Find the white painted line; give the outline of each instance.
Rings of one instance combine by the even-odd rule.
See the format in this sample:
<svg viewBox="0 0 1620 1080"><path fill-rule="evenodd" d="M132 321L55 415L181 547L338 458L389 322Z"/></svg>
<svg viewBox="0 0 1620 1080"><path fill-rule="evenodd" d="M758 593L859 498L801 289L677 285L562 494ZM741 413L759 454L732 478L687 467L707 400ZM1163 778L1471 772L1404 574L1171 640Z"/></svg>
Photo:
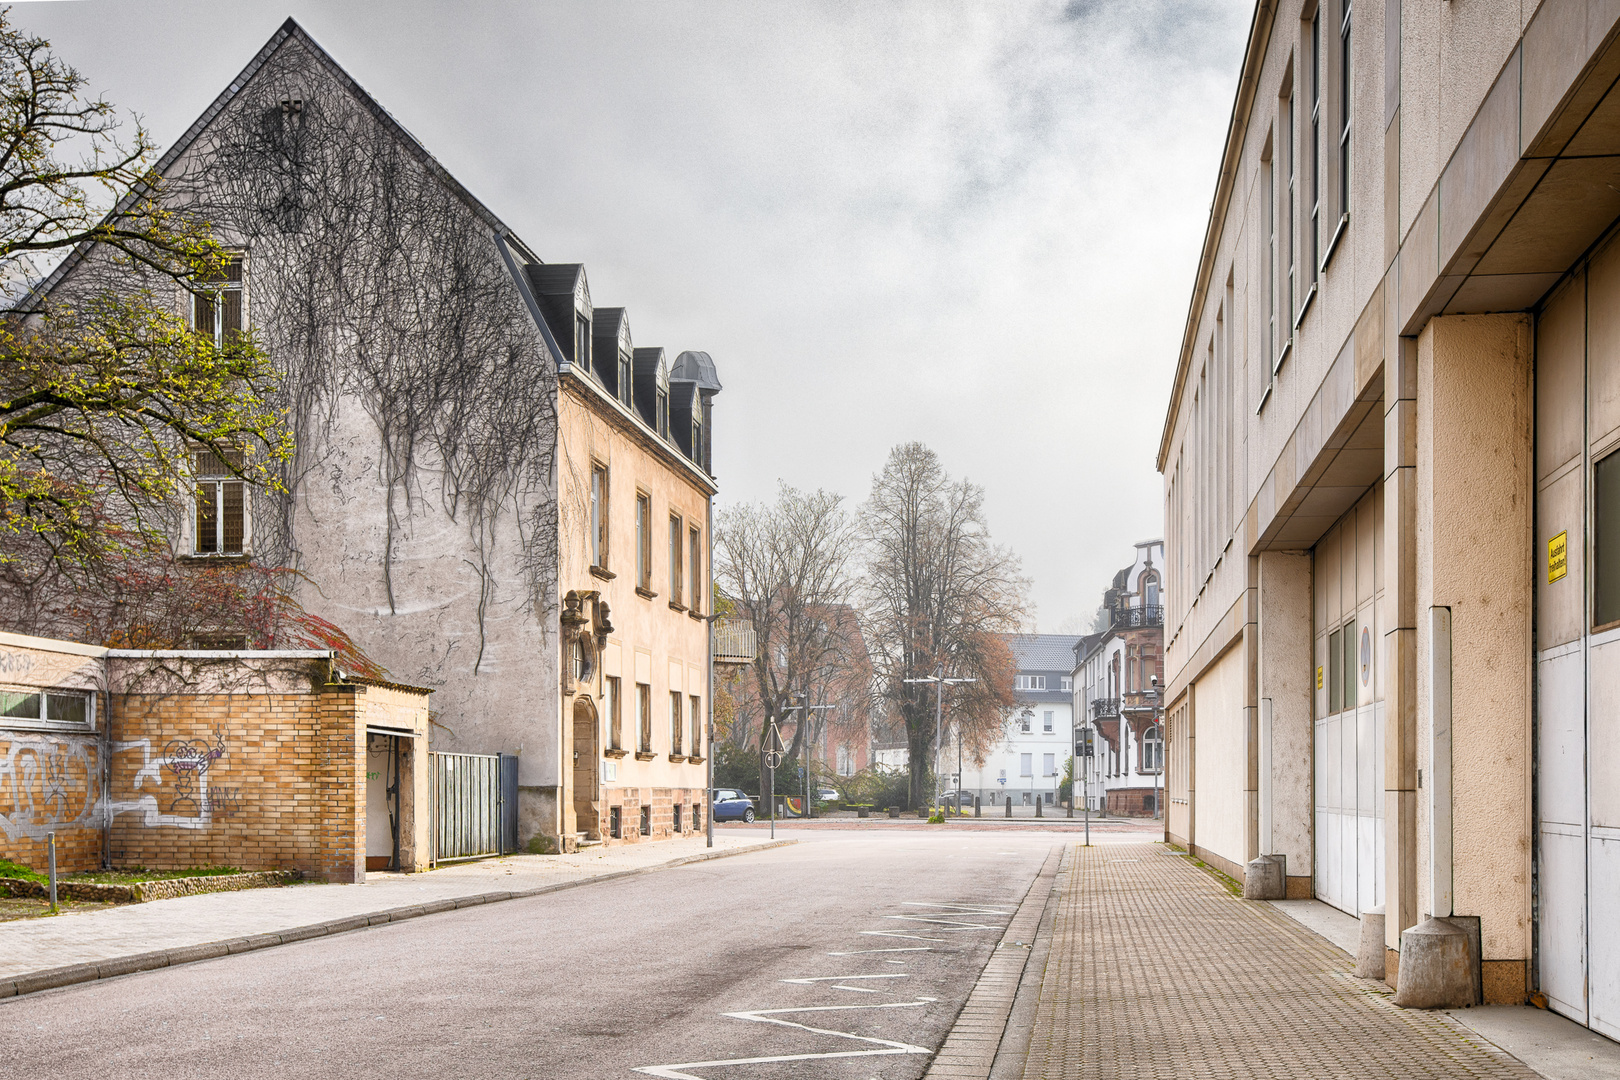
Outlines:
<svg viewBox="0 0 1620 1080"><path fill-rule="evenodd" d="M849 991L867 993L877 993L877 989L855 987L838 984L834 984L832 988Z"/></svg>
<svg viewBox="0 0 1620 1080"><path fill-rule="evenodd" d="M825 981L830 982L905 978L910 976L906 973L885 973L883 974L873 974L790 978L779 980L785 983L806 984Z"/></svg>
<svg viewBox="0 0 1620 1080"><path fill-rule="evenodd" d="M865 930L858 933L867 936L882 936L901 939L920 940L943 943L946 939L936 938L904 933L900 931L880 930Z"/></svg>
<svg viewBox="0 0 1620 1080"><path fill-rule="evenodd" d="M780 1025L820 1035L827 1035L875 1045L880 1049L768 1056L637 1067L633 1071L669 1080L705 1080L683 1070L739 1065L861 1057L918 1054L926 1055L933 1052L925 1048L906 1043L826 1029L774 1018L779 1015L866 1009L917 1008L935 1002L935 998L924 997L911 1002L764 1010L721 1014L729 1018Z"/></svg>
<svg viewBox="0 0 1620 1080"><path fill-rule="evenodd" d="M933 924L947 929L960 930L1002 930L1001 926L989 924L964 923L944 918L935 918L919 915L889 915L881 917L890 920L915 922Z"/></svg>
<svg viewBox="0 0 1620 1080"><path fill-rule="evenodd" d="M973 905L949 903L903 902L901 906L939 908L950 910L965 914L996 915L1010 915L1014 912L1001 909L986 907L982 905Z"/></svg>
<svg viewBox="0 0 1620 1080"><path fill-rule="evenodd" d="M920 947L899 947L849 951L829 952L828 956L839 956L920 951L933 951L930 947L922 946Z"/></svg>

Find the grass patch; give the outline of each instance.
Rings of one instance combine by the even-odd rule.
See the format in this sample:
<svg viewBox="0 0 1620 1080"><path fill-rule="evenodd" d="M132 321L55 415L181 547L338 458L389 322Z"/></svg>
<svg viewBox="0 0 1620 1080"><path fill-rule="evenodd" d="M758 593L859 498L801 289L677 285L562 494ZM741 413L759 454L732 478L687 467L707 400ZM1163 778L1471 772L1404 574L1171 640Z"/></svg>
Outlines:
<svg viewBox="0 0 1620 1080"><path fill-rule="evenodd" d="M242 869L229 866L208 866L174 870L148 870L144 868L129 868L107 871L86 871L60 876L60 880L104 884L123 884L184 878L222 876L243 873Z"/></svg>
<svg viewBox="0 0 1620 1080"><path fill-rule="evenodd" d="M1237 897L1241 897L1243 893L1243 885L1232 877L1217 868L1206 863L1192 855L1185 849L1175 845L1167 845L1175 852L1212 877L1231 894Z"/></svg>
<svg viewBox="0 0 1620 1080"><path fill-rule="evenodd" d="M48 875L35 871L28 867L8 860L0 859L0 877L42 882L48 881Z"/></svg>

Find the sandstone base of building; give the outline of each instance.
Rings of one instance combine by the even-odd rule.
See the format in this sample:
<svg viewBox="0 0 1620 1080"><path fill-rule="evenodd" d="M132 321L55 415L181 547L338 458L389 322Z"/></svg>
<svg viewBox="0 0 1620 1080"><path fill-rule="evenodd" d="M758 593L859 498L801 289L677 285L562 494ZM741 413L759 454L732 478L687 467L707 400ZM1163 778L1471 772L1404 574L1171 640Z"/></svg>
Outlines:
<svg viewBox="0 0 1620 1080"><path fill-rule="evenodd" d="M706 823L705 788L606 787L601 791L599 840L608 845L636 843L648 840L660 840L701 833Z"/></svg>
<svg viewBox="0 0 1620 1080"><path fill-rule="evenodd" d="M1118 788L1108 790L1106 794L1107 814L1119 816L1154 817L1162 792L1150 787L1144 788Z"/></svg>

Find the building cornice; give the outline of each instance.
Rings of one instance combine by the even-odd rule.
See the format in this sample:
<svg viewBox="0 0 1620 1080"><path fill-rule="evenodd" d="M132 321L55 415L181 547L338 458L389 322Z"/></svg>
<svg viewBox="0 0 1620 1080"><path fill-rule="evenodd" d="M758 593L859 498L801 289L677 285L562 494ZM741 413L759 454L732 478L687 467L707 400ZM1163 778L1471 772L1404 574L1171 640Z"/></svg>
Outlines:
<svg viewBox="0 0 1620 1080"><path fill-rule="evenodd" d="M643 448L661 459L712 498L718 491L715 479L657 435L655 431L617 399L609 395L592 379L569 365L558 373L559 385L581 401L596 414L609 420L620 431L633 437Z"/></svg>
<svg viewBox="0 0 1620 1080"><path fill-rule="evenodd" d="M1230 118L1228 131L1195 281L1156 464L1159 472L1164 472L1170 444L1193 353L1201 315L1208 293L1226 215L1236 183L1236 175L1276 12L1278 0L1258 0L1248 36L1245 56Z"/></svg>

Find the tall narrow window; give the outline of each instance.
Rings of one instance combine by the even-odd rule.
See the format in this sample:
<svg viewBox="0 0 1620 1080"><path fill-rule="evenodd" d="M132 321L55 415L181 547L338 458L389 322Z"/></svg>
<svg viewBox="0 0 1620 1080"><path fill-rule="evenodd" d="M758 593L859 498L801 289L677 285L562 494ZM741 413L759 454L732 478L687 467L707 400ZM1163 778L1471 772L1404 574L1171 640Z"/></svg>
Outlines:
<svg viewBox="0 0 1620 1080"><path fill-rule="evenodd" d="M1593 504L1594 530L1593 543L1594 599L1593 626L1603 626L1620 621L1620 454L1612 453L1595 464L1593 482Z"/></svg>
<svg viewBox="0 0 1620 1080"><path fill-rule="evenodd" d="M621 350L618 359L618 373L617 386L619 399L627 407L633 407L633 385L631 356L628 351Z"/></svg>
<svg viewBox="0 0 1620 1080"><path fill-rule="evenodd" d="M667 441L670 432L669 423L670 410L669 405L669 393L667 387L659 386L655 394L655 417L658 434Z"/></svg>
<svg viewBox="0 0 1620 1080"><path fill-rule="evenodd" d="M1311 144L1309 248L1310 259L1306 269L1312 284L1317 280L1320 259L1321 161L1322 96L1321 91L1322 60L1321 45L1321 11L1319 6L1312 19L1310 33L1311 65L1311 105L1310 128Z"/></svg>
<svg viewBox="0 0 1620 1080"><path fill-rule="evenodd" d="M674 756L682 755L683 735L682 708L682 694L678 691L670 691L670 729L671 733L670 754Z"/></svg>
<svg viewBox="0 0 1620 1080"><path fill-rule="evenodd" d="M1341 222L1347 219L1350 203L1351 80L1351 0L1345 0L1340 35L1339 78L1340 90L1340 119L1338 169L1338 206Z"/></svg>
<svg viewBox="0 0 1620 1080"><path fill-rule="evenodd" d="M1328 636L1327 657L1327 689L1328 693L1327 712L1330 715L1341 711L1343 679L1342 670L1342 655L1341 633L1336 630Z"/></svg>
<svg viewBox="0 0 1620 1080"><path fill-rule="evenodd" d="M638 492L637 499L637 585L641 591L650 593L652 574L650 523L651 511L650 496Z"/></svg>
<svg viewBox="0 0 1620 1080"><path fill-rule="evenodd" d="M609 676L604 679L605 698L605 709L608 719L609 747L616 750L623 749L622 734L622 707L620 678L616 676Z"/></svg>
<svg viewBox="0 0 1620 1080"><path fill-rule="evenodd" d="M196 478L196 510L194 551L198 554L241 554L245 551L246 531L245 483L232 472L242 466L240 455L231 453L229 463L211 451L200 451L195 454L194 467Z"/></svg>
<svg viewBox="0 0 1620 1080"><path fill-rule="evenodd" d="M590 489L591 537L591 562L593 566L606 569L608 556L608 472L604 466L593 464Z"/></svg>
<svg viewBox="0 0 1620 1080"><path fill-rule="evenodd" d="M639 748L641 753L652 753L652 743L651 690L650 684L638 683L636 687L637 691L637 715Z"/></svg>
<svg viewBox="0 0 1620 1080"><path fill-rule="evenodd" d="M1262 167L1264 179L1263 191L1265 222L1265 251L1261 285L1265 293L1266 321L1266 357L1272 365L1271 375L1275 374L1275 364L1278 352L1276 260L1277 256L1276 202L1277 196L1277 156L1274 151Z"/></svg>
<svg viewBox="0 0 1620 1080"><path fill-rule="evenodd" d="M670 577L669 586L671 606L680 606L684 594L683 571L684 555L683 550L684 526L681 517L671 515L669 522L669 569Z"/></svg>
<svg viewBox="0 0 1620 1080"><path fill-rule="evenodd" d="M1341 635L1341 644L1343 651L1341 666L1343 681L1342 708L1351 709L1357 705L1358 664L1357 659L1358 630L1356 622L1352 620L1344 626Z"/></svg>
<svg viewBox="0 0 1620 1080"><path fill-rule="evenodd" d="M693 757L701 756L703 749L703 726L701 704L701 698L696 695L690 695L689 702L690 748L689 752Z"/></svg>
<svg viewBox="0 0 1620 1080"><path fill-rule="evenodd" d="M702 598L704 590L702 571L702 553L701 532L693 527L689 532L689 580L690 594L689 611L696 616L702 614L703 608Z"/></svg>
<svg viewBox="0 0 1620 1080"><path fill-rule="evenodd" d="M590 367L591 322L581 313L576 318L575 353L575 363L583 369L588 371Z"/></svg>
<svg viewBox="0 0 1620 1080"><path fill-rule="evenodd" d="M1284 257L1286 261L1287 317L1290 324L1284 328L1286 340L1279 344L1279 350L1274 356L1274 371L1281 366L1281 359L1292 340L1293 323L1298 318L1298 281L1297 266L1298 252L1297 219L1298 192L1297 187L1297 134L1295 122L1295 105L1296 97L1291 85L1286 99L1283 124L1286 135L1286 187L1284 209L1286 224Z"/></svg>
<svg viewBox="0 0 1620 1080"><path fill-rule="evenodd" d="M203 286L206 292L193 295L193 326L197 333L205 337L217 347L222 346L242 330L242 258L233 256L226 263L221 273L208 279Z"/></svg>

